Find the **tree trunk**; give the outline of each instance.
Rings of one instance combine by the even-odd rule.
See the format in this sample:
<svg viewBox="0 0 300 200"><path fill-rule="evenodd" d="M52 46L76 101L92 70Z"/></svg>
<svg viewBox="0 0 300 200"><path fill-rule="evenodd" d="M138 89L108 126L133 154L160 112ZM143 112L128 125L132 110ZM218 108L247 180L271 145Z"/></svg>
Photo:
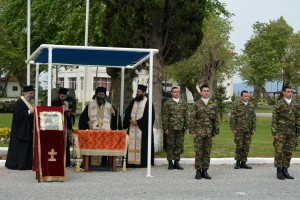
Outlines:
<svg viewBox="0 0 300 200"><path fill-rule="evenodd" d="M162 63L159 61L158 56L155 56L154 58L153 75L153 103L155 111L155 120L153 129L154 135L154 147L155 152L161 151L161 146L160 142L162 137L161 124L161 119L162 99Z"/></svg>
<svg viewBox="0 0 300 200"><path fill-rule="evenodd" d="M267 102L269 106L270 105L274 105L275 103L275 99L272 98L267 92L265 88L266 87L262 87L261 93L262 91L263 96Z"/></svg>
<svg viewBox="0 0 300 200"><path fill-rule="evenodd" d="M183 99L186 103L187 101L186 86L185 84L181 84L179 85L180 87L180 93L181 99Z"/></svg>
<svg viewBox="0 0 300 200"><path fill-rule="evenodd" d="M257 84L254 86L254 90L253 97L251 98L253 103L255 106L256 108L261 95L262 84Z"/></svg>
<svg viewBox="0 0 300 200"><path fill-rule="evenodd" d="M113 105L116 109L120 109L120 102L121 82L121 70L119 69L111 69L107 70L107 72L111 77L111 86L110 91L109 100ZM125 112L125 110L129 104L132 99L133 92L132 85L133 80L134 76L134 70L127 70L125 71L124 90L124 99L123 112ZM122 117L124 113L120 113L120 114ZM113 90L113 94L112 96L112 92ZM112 98L113 95L113 100Z"/></svg>
<svg viewBox="0 0 300 200"><path fill-rule="evenodd" d="M188 89L192 94L194 102L195 101L196 101L200 99L200 95L198 90L196 86L196 85L195 85L190 84L186 85Z"/></svg>
<svg viewBox="0 0 300 200"><path fill-rule="evenodd" d="M120 109L120 96L121 86L120 88L121 84L121 79L118 75L117 77L111 77L111 84L112 82L111 87L109 93L109 99L110 103L114 106L115 109ZM126 106L125 104L124 107Z"/></svg>

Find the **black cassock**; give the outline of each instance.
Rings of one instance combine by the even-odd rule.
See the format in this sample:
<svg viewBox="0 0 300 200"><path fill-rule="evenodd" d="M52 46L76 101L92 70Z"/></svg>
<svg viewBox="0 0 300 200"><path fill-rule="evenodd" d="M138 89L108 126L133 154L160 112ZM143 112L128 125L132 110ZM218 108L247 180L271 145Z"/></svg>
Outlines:
<svg viewBox="0 0 300 200"><path fill-rule="evenodd" d="M88 106L90 105L87 105L84 110L80 116L79 121L79 130L85 130L89 129L88 123L89 119L88 112ZM118 119L117 116L117 115L114 116L112 113L111 117L111 121L110 126L111 130L117 130L117 124L118 124L118 129L118 130L122 130L122 123L120 123L120 114L119 117ZM117 111L113 106L113 108L115 112L116 113L117 113ZM119 123L116 122L119 118Z"/></svg>
<svg viewBox="0 0 300 200"><path fill-rule="evenodd" d="M73 126L75 122L75 115L72 113L69 114L71 115L66 115L66 113L64 114L67 127L67 130L73 130ZM66 167L69 167L71 165L70 156L70 141L68 137L69 137L67 133L66 151ZM51 102L51 106L63 106L64 104L64 103L57 99ZM69 112L68 110L67 112Z"/></svg>
<svg viewBox="0 0 300 200"><path fill-rule="evenodd" d="M129 164L127 164L127 167L147 167L147 163L148 145L148 113L149 108L148 104L148 100L147 100L143 115L137 122L139 128L142 132L142 142L141 161L141 165ZM125 112L125 117L123 123L123 128L126 129L128 128L127 134L129 134L129 129L131 117L131 113L135 100L132 100L127 108ZM152 104L152 128L151 135L152 133L151 150L151 165L154 165L154 145L153 130L153 126L155 118L154 106Z"/></svg>
<svg viewBox="0 0 300 200"><path fill-rule="evenodd" d="M10 169L25 170L31 170L33 162L33 123L34 117L32 114L28 114L28 108L22 99L18 99L15 105L13 113L13 117L11 131L9 145L5 166Z"/></svg>

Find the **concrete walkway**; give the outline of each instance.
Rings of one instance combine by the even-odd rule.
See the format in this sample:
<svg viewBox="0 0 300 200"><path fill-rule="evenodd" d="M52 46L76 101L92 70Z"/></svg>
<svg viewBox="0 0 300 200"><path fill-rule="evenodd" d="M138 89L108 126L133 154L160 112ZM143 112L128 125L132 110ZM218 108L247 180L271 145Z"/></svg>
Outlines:
<svg viewBox="0 0 300 200"><path fill-rule="evenodd" d="M38 183L35 178L35 173L29 170L23 171L9 170L5 168L0 168L0 199L10 200L19 200L28 199L35 200L70 199L74 200L85 199L107 199L111 200L118 199L145 199L154 200L161 199L165 200L172 199L184 200L195 199L220 199L224 200L253 199L268 199L272 200L281 199L299 199L300 195L299 184L300 186L300 165L296 164L292 165L289 170L290 174L296 177L294 180L277 180L275 174L275 168L271 164L252 165L253 169L251 170L242 169L236 170L230 165L210 165L209 173L213 179L207 180L203 179L199 180L195 180L195 170L193 165L189 165L183 164L184 170L167 170L167 165L158 166L154 166L151 170L153 177L146 177L146 169L139 168L135 169L128 169L125 173L118 168L118 172L104 171L75 172L73 167L67 169L67 182L48 182Z"/></svg>

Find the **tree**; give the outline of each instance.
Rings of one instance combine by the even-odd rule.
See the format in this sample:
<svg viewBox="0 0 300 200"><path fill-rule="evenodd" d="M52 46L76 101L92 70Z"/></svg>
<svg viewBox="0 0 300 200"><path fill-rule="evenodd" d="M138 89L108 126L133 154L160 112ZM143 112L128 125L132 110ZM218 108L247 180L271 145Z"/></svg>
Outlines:
<svg viewBox="0 0 300 200"><path fill-rule="evenodd" d="M154 128L156 138L159 140L161 133L161 118L160 120L162 101L162 66L167 63L171 63L190 56L200 43L203 36L201 31L204 16L205 0L190 0L180 1L161 0L153 1L131 0L114 0L116 1L103 0L106 6L105 15L106 16L103 25L103 33L105 36L105 44L109 46L139 47L142 48L156 48L160 50L154 61L153 91L155 112L156 118ZM107 71L111 76L116 75L115 70ZM130 89L128 94L133 94ZM156 151L160 145L156 145ZM131 71L127 74L133 74ZM132 79L134 77L126 76Z"/></svg>
<svg viewBox="0 0 300 200"><path fill-rule="evenodd" d="M226 87L222 86L224 85L218 84L215 91L214 95L214 99L216 102L218 109L219 114L220 112L220 118L223 119L223 116L225 112L226 107L226 103L225 105L224 101L229 99L230 98L226 97Z"/></svg>
<svg viewBox="0 0 300 200"><path fill-rule="evenodd" d="M231 77L234 71L234 65L231 63L235 55L233 51L233 45L229 41L229 35L232 28L229 21L227 17L222 18L221 16L215 15L209 15L204 21L204 25L203 29L204 33L204 37L201 44L198 48L196 52L189 58L176 63L168 68L166 72L181 84L185 84L192 93L194 100L200 99L199 93L197 89L197 85L208 84L211 89L211 93L213 96L214 91L217 86L217 82L222 82L225 76Z"/></svg>
<svg viewBox="0 0 300 200"><path fill-rule="evenodd" d="M41 0L34 0L31 5L31 49L36 49L39 45L44 43L76 45L84 45L85 17L85 3L78 0L63 1ZM26 60L27 32L27 4L20 0L2 0L0 3L0 37L0 60L1 72L4 73L17 76L21 85L26 84L26 65L24 61ZM92 1L90 4L90 19L89 40L89 44L93 45L101 43L102 38L101 27L102 14L105 6L99 1ZM41 67L41 72L46 68ZM36 72L32 71L32 75Z"/></svg>
<svg viewBox="0 0 300 200"><path fill-rule="evenodd" d="M287 69L285 71L284 69L286 53L290 38L293 32L293 30L282 17L277 20L271 21L268 23L264 23L256 22L253 26L254 31L254 35L247 42L244 49L243 54L239 58L241 67L240 70L240 74L243 80L246 80L247 84L254 87L254 102L256 105L260 97L262 91L264 95L269 102L269 104L273 104L272 98L268 98L269 96L263 87L266 82L271 81L280 80L284 80L283 75ZM284 84L288 84L285 81Z"/></svg>

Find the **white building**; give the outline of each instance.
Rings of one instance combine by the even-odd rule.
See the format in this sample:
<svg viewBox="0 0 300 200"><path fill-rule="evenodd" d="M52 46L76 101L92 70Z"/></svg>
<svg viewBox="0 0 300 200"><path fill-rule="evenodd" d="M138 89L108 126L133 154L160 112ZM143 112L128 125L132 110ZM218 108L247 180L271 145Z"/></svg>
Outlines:
<svg viewBox="0 0 300 200"><path fill-rule="evenodd" d="M84 67L80 67L72 69L67 69L67 70L63 67L62 67L58 69L58 74L57 83L56 82L56 71L54 67L53 72L53 83L52 87L56 87L57 84L61 87L70 88L75 89L75 94L77 99L81 102L83 101L84 87ZM87 68L87 84L85 93L86 95L86 101L91 101L94 94L96 88L100 86L106 87L109 92L111 85L111 80L110 76L106 73L106 68L102 67L98 67L98 71L96 76L97 67L89 67L91 68Z"/></svg>
<svg viewBox="0 0 300 200"><path fill-rule="evenodd" d="M233 78L226 78L224 82L222 82L222 87L223 85L226 89L226 96L228 99L228 101L231 101L231 98L233 94ZM175 81L171 79L166 82L163 82L163 91L166 92L170 92L172 87L177 86L178 86L178 83ZM187 101L188 103L192 103L194 102L192 94L187 88L186 90L187 97ZM201 88L197 87L198 91L200 91L200 89Z"/></svg>
<svg viewBox="0 0 300 200"><path fill-rule="evenodd" d="M84 67L77 68L65 70L65 67L60 67L58 73L58 83L56 83L55 67L53 73L53 87L56 87L56 84L59 84L60 87L71 88L75 89L76 98L81 102L83 101L84 81ZM110 76L106 72L106 68L102 67L98 67L98 72L96 76L97 67L88 67L87 70L87 80L86 97L86 101L91 101L94 94L96 88L100 86L106 87L109 92L111 85L111 80ZM146 70L141 70L138 77L133 81L133 96L135 96L135 92L138 84L147 85L149 80L148 73ZM229 99L233 94L233 78L229 78L222 83L225 88L226 86L226 95ZM171 87L178 86L178 84L175 80L168 80L168 82L163 82L163 91L167 92L171 91ZM187 89L187 99L188 103L193 103L193 98L191 92Z"/></svg>
<svg viewBox="0 0 300 200"><path fill-rule="evenodd" d="M3 91L6 83L7 81L6 91L7 97L20 97L21 95L21 88L18 79L15 77L4 77L0 78L0 96L5 92Z"/></svg>

